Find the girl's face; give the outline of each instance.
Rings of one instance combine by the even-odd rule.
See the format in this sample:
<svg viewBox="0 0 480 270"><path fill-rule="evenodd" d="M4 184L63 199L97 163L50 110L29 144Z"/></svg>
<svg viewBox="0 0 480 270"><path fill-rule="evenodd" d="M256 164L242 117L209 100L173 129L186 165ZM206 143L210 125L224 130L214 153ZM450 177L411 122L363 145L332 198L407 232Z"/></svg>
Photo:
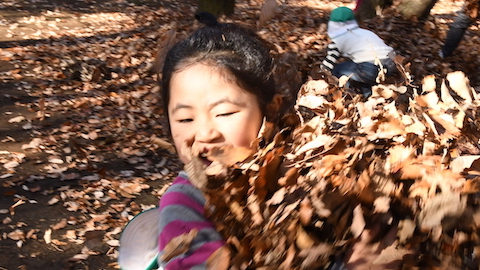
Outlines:
<svg viewBox="0 0 480 270"><path fill-rule="evenodd" d="M232 82L227 81L221 74L219 69L201 63L197 63L173 74L170 83L170 99L168 105L169 121L174 143L181 160L186 164L190 158L182 154L182 144L189 146L196 145L201 153L205 153L212 148L217 146L230 145L237 147L250 147L251 142L256 138L261 127L263 116L256 96L248 92Z"/></svg>

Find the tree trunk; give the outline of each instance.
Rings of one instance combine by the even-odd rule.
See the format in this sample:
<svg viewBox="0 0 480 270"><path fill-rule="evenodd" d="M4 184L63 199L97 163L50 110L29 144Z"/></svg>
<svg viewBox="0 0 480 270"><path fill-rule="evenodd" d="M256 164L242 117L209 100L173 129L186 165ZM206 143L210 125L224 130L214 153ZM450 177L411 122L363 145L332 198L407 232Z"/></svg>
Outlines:
<svg viewBox="0 0 480 270"><path fill-rule="evenodd" d="M234 13L235 0L199 0L198 12L199 11L207 11L214 15L218 17L222 15L230 15Z"/></svg>
<svg viewBox="0 0 480 270"><path fill-rule="evenodd" d="M371 19L377 15L377 9L383 9L393 4L393 0L357 0L357 4L355 10L356 18L359 22L360 21L367 19Z"/></svg>
<svg viewBox="0 0 480 270"><path fill-rule="evenodd" d="M422 20L426 19L429 15L430 11L438 0L403 0L399 6L398 9L404 18L409 19L418 18L416 19Z"/></svg>

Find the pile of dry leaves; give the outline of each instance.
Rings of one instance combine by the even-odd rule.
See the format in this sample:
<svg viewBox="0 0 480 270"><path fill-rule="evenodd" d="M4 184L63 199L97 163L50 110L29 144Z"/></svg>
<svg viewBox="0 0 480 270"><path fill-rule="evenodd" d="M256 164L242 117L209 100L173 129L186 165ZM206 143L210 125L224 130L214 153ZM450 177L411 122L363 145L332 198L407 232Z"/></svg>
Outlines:
<svg viewBox="0 0 480 270"><path fill-rule="evenodd" d="M204 170L202 162L194 159L186 168L193 177L193 183L203 190L214 209L210 214L219 230L226 238L230 252L232 269L319 269L347 251L361 236L365 230L380 225L380 231L371 244L379 244L392 228L396 234L392 243L384 248L373 264L386 264L401 260L401 269L478 269L480 252L480 213L478 192L480 188L480 99L462 72L455 72L440 81L433 76L427 76L420 87L381 85L374 87L374 95L363 103L357 95L344 94L344 88L332 83L333 79L308 81L302 87L294 109L278 123L265 125L255 154L243 149L227 147L213 150L208 154L213 163Z"/></svg>

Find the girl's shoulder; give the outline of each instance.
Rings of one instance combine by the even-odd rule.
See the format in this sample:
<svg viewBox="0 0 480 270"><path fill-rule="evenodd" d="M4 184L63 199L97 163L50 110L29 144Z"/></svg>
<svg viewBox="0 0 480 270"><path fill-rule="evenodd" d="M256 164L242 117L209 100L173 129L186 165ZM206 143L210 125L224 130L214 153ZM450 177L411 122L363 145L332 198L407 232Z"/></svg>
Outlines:
<svg viewBox="0 0 480 270"><path fill-rule="evenodd" d="M188 174L184 171L180 171L179 173L172 183L172 187L174 185L192 185L190 181L189 182Z"/></svg>

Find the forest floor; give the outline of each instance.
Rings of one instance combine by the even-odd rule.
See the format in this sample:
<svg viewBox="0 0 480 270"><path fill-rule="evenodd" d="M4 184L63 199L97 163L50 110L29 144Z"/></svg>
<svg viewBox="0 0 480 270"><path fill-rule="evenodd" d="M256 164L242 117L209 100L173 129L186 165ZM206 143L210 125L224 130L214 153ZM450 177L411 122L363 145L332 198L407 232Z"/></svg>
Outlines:
<svg viewBox="0 0 480 270"><path fill-rule="evenodd" d="M0 5L0 218L0 269L117 269L118 239L126 223L139 212L156 206L159 198L182 166L179 161L165 144L166 136L162 123L156 73L161 46L173 28L177 37L185 36L199 26L193 19L196 10L195 1L129 0L4 0ZM456 70L463 71L478 92L480 84L480 31L477 25L471 26L454 56L446 59L439 58L438 53L449 24L463 1L441 0L436 4L428 21L405 21L392 9L373 19L364 22L362 26L374 30L408 62L414 85L420 85L423 76L432 75L441 78ZM354 1L293 0L281 3L279 13L259 30L259 34L273 44L276 54L293 53L296 58L295 65L303 83L309 78L312 69L323 59L328 41L325 29L330 10L340 5L354 6ZM237 1L235 14L220 21L240 22L255 27L262 1Z"/></svg>

